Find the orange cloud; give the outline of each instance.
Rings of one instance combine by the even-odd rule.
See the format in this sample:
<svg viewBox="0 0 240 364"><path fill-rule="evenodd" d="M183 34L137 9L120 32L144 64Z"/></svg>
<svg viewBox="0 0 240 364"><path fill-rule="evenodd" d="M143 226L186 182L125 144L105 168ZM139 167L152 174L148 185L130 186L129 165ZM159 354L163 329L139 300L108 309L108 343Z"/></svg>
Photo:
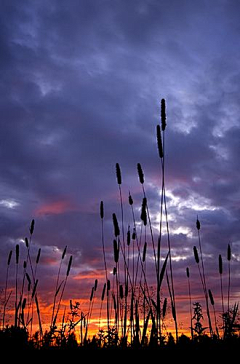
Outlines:
<svg viewBox="0 0 240 364"><path fill-rule="evenodd" d="M71 202L65 201L55 201L57 202L52 202L44 204L38 208L35 212L37 216L42 215L56 214L60 214L64 213L68 211L72 211L76 209L77 208L70 203Z"/></svg>

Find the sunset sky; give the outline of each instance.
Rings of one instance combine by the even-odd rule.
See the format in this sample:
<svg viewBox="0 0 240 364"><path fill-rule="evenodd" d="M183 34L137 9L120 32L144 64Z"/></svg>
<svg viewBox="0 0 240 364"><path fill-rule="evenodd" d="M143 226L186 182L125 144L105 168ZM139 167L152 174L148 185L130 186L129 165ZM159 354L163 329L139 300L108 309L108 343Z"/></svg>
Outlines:
<svg viewBox="0 0 240 364"><path fill-rule="evenodd" d="M104 230L109 273L114 267L112 243L113 239L112 212L121 220L118 185L116 180L115 165L119 163L122 173L122 190L124 202L125 232L129 224L133 228L128 200L129 190L133 198L136 217L140 221L140 209L143 195L137 172L137 163L141 163L144 172L146 192L156 237L160 205L161 171L156 142L156 126L160 121L160 104L163 97L166 101L167 120L166 137L166 189L175 283L180 326L187 329L188 310L186 267L190 268L193 299L205 304L192 247L198 244L196 224L197 214L201 224L201 234L207 283L217 301L221 295L218 271L218 256L222 253L224 270L223 280L225 297L227 293L227 244L231 244L233 256L231 263L231 304L239 300L240 240L240 2L236 0L67 0L48 0L34 1L2 0L0 10L0 108L1 112L0 157L0 287L4 289L8 254L19 243L22 262L26 255L24 238L29 236L30 221L35 218L35 228L31 248L33 258L42 249L38 272L39 283L38 290L43 308L51 305L56 282L56 276L64 247L68 247L62 273L65 274L69 257L73 254L73 264L64 296L65 301L88 299L95 279L99 279L97 298L101 296L104 272L101 238L100 201L104 202ZM149 252L147 267L151 280L152 260ZM9 275L14 279L15 269L13 260ZM163 244L162 257L165 258L167 251Z"/></svg>

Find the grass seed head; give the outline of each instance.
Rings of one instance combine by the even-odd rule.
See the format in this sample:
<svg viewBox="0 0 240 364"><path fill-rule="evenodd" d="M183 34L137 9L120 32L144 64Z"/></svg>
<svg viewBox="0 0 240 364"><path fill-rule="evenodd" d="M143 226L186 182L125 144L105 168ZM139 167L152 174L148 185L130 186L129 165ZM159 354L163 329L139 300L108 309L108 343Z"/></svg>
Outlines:
<svg viewBox="0 0 240 364"><path fill-rule="evenodd" d="M104 217L104 210L103 201L101 201L100 204L100 218L103 219Z"/></svg>
<svg viewBox="0 0 240 364"><path fill-rule="evenodd" d="M199 258L198 251L196 246L193 247L193 248L195 260L198 265L199 263Z"/></svg>
<svg viewBox="0 0 240 364"><path fill-rule="evenodd" d="M157 143L159 155L160 158L162 159L164 155L163 150L162 139L161 134L160 125L157 125Z"/></svg>
<svg viewBox="0 0 240 364"><path fill-rule="evenodd" d="M8 267L10 265L12 254L12 250L10 250L7 263Z"/></svg>
<svg viewBox="0 0 240 364"><path fill-rule="evenodd" d="M231 248L230 244L228 244L227 255L227 260L230 261L231 259Z"/></svg>
<svg viewBox="0 0 240 364"><path fill-rule="evenodd" d="M118 163L116 163L116 172L117 182L120 186L122 182L121 173L120 167Z"/></svg>
<svg viewBox="0 0 240 364"><path fill-rule="evenodd" d="M222 258L221 254L219 254L219 274L222 275L223 271L223 267Z"/></svg>
<svg viewBox="0 0 240 364"><path fill-rule="evenodd" d="M113 220L114 232L115 237L119 236L120 235L120 231L116 215L114 212L112 215Z"/></svg>
<svg viewBox="0 0 240 364"><path fill-rule="evenodd" d="M137 166L138 174L140 183L143 184L144 184L144 176L142 168L140 163L138 163Z"/></svg>
<svg viewBox="0 0 240 364"><path fill-rule="evenodd" d="M162 99L161 102L161 118L162 130L164 131L166 127L166 108L165 99Z"/></svg>
<svg viewBox="0 0 240 364"><path fill-rule="evenodd" d="M187 266L186 271L186 272L188 279L190 275L189 274L189 268Z"/></svg>

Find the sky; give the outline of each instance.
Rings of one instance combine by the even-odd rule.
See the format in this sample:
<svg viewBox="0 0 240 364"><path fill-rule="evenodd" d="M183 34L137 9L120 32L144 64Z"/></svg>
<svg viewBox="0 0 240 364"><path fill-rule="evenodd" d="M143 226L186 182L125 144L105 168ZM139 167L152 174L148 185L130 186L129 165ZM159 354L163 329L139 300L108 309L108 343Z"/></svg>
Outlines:
<svg viewBox="0 0 240 364"><path fill-rule="evenodd" d="M125 232L129 224L133 228L128 200L129 190L133 198L135 213L140 225L140 211L143 195L137 172L137 163L141 163L144 172L146 196L154 227L154 235L158 235L158 220L160 208L161 171L156 142L156 125L160 123L161 99L166 99L167 127L165 133L166 192L174 274L177 290L179 318L184 328L188 311L186 267L190 267L192 293L195 300L204 302L192 247L198 244L196 224L197 215L201 224L201 238L208 286L216 298L220 298L218 268L218 255L222 254L224 267L223 282L226 297L228 263L226 257L227 245L231 244L232 251L231 270L231 304L239 300L240 232L240 142L240 24L240 3L236 0L193 1L189 0L72 0L30 1L1 0L0 25L0 108L1 112L0 157L0 265L2 293L4 289L8 254L19 243L21 260L27 255L24 238L28 237L31 220L36 220L31 246L32 257L41 247L41 256L38 270L40 303L47 309L52 302L56 276L64 247L68 246L62 272L64 276L69 256L73 256L72 268L65 293L65 300L88 298L96 277L103 283L104 270L101 237L100 201L104 202L104 232L109 273L114 265L112 247L113 237L112 214L116 213L121 222L120 200L115 167L118 162L122 173L122 187ZM153 265L150 252L146 262L150 273ZM10 269L10 277L14 278L14 262ZM163 245L162 259L167 255Z"/></svg>

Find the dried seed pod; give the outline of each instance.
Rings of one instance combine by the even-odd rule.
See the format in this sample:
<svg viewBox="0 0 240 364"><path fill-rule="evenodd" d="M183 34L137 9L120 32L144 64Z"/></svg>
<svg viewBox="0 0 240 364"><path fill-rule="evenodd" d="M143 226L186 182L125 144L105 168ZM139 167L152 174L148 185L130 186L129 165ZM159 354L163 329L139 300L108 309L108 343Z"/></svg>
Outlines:
<svg viewBox="0 0 240 364"><path fill-rule="evenodd" d="M116 170L117 182L120 186L122 182L121 173L120 167L118 163L116 163Z"/></svg>
<svg viewBox="0 0 240 364"><path fill-rule="evenodd" d="M101 201L100 204L100 218L103 219L104 217L104 210L103 201Z"/></svg>
<svg viewBox="0 0 240 364"><path fill-rule="evenodd" d="M16 247L16 264L20 263L19 262L19 244L17 244Z"/></svg>
<svg viewBox="0 0 240 364"><path fill-rule="evenodd" d="M114 232L115 237L119 236L120 235L120 231L116 215L114 212L112 215L113 220Z"/></svg>
<svg viewBox="0 0 240 364"><path fill-rule="evenodd" d="M71 254L69 261L67 271L66 276L68 276L71 268L72 262L72 256Z"/></svg>
<svg viewBox="0 0 240 364"><path fill-rule="evenodd" d="M219 258L219 273L221 276L223 272L223 268L222 257L220 253Z"/></svg>
<svg viewBox="0 0 240 364"><path fill-rule="evenodd" d="M138 174L140 183L143 184L144 184L144 176L142 168L140 163L138 163L137 166Z"/></svg>
<svg viewBox="0 0 240 364"><path fill-rule="evenodd" d="M162 159L164 155L163 150L162 139L161 134L160 125L157 125L157 143L159 155L160 158Z"/></svg>
<svg viewBox="0 0 240 364"><path fill-rule="evenodd" d="M198 216L197 219L196 224L197 230L200 230L200 221L198 220Z"/></svg>
<svg viewBox="0 0 240 364"><path fill-rule="evenodd" d="M63 260L65 256L67 250L67 246L66 245L63 251L61 259Z"/></svg>
<svg viewBox="0 0 240 364"><path fill-rule="evenodd" d="M9 266L11 261L12 253L12 249L9 253L7 264Z"/></svg>
<svg viewBox="0 0 240 364"><path fill-rule="evenodd" d="M146 257L147 243L148 242L145 242L143 252L143 256L142 261L145 262Z"/></svg>
<svg viewBox="0 0 240 364"><path fill-rule="evenodd" d="M231 259L231 248L230 244L228 244L227 255L227 260L230 261Z"/></svg>
<svg viewBox="0 0 240 364"><path fill-rule="evenodd" d="M141 215L141 219L143 222L144 226L148 225L147 224L147 212L146 214L147 201L146 197L144 197L142 203Z"/></svg>
<svg viewBox="0 0 240 364"><path fill-rule="evenodd" d="M214 301L212 293L210 289L209 290L209 296L211 304L214 306Z"/></svg>
<svg viewBox="0 0 240 364"><path fill-rule="evenodd" d="M161 102L161 118L162 130L164 131L166 127L166 110L165 99L162 99Z"/></svg>
<svg viewBox="0 0 240 364"><path fill-rule="evenodd" d="M193 248L195 260L198 265L199 263L199 257L198 252L196 246L193 247Z"/></svg>
<svg viewBox="0 0 240 364"><path fill-rule="evenodd" d="M129 191L129 204L132 205L133 205L133 200L131 195Z"/></svg>
<svg viewBox="0 0 240 364"><path fill-rule="evenodd" d="M36 260L36 264L40 263L39 262L40 257L41 253L41 248L39 248Z"/></svg>
<svg viewBox="0 0 240 364"><path fill-rule="evenodd" d="M118 244L115 238L113 241L114 255L114 259L115 263L118 263L119 257L119 249Z"/></svg>
<svg viewBox="0 0 240 364"><path fill-rule="evenodd" d="M34 231L35 222L34 218L31 222L31 225L29 230L31 235L32 235Z"/></svg>

